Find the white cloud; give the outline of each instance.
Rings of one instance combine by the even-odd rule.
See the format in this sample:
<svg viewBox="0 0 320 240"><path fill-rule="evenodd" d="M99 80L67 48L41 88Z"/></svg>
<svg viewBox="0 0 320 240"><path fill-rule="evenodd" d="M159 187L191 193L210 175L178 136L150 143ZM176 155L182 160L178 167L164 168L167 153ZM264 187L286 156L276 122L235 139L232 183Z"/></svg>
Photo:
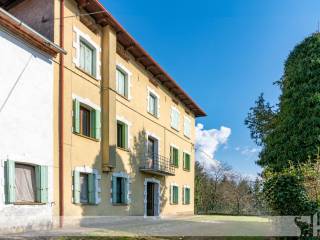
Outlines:
<svg viewBox="0 0 320 240"><path fill-rule="evenodd" d="M219 146L222 145L226 144L228 139L231 134L231 129L227 127L221 126L220 129L211 129L205 130L203 124L198 123L196 127L196 145L195 143L196 151L196 160L202 164L206 168L208 168L212 166L217 166L219 163L219 161L215 159L215 154Z"/></svg>
<svg viewBox="0 0 320 240"><path fill-rule="evenodd" d="M256 147L249 147L245 146L247 147L236 147L235 150L239 152L243 155L248 156L256 155L259 151L260 152L261 149Z"/></svg>

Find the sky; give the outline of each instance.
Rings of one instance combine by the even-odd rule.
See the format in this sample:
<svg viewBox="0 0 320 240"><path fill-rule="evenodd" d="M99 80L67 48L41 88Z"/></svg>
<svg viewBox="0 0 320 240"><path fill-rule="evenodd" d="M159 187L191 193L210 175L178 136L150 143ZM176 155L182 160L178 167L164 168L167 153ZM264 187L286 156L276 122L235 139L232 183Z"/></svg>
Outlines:
<svg viewBox="0 0 320 240"><path fill-rule="evenodd" d="M320 0L270 0L266 1L252 0L156 0L152 1L144 0L100 0L108 10L144 48L186 91L207 113L207 117L197 119L197 144L209 165L224 162L232 166L235 171L252 178L262 170L255 163L258 156L259 150L250 137L249 131L244 124L244 119L260 93L264 93L266 99L273 104L277 104L280 91L273 83L281 78L283 70L283 64L288 55L295 45L317 30L320 19Z"/></svg>

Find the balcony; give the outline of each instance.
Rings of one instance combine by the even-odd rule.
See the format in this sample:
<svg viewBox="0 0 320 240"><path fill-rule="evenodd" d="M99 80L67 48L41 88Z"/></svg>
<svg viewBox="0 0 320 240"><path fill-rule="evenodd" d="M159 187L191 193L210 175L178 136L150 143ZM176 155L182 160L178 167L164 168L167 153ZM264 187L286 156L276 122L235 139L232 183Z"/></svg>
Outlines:
<svg viewBox="0 0 320 240"><path fill-rule="evenodd" d="M151 174L159 175L164 176L174 176L175 174L175 167L170 164L170 159L163 156L161 156L157 154L147 154L141 158L141 162L140 171L143 172Z"/></svg>

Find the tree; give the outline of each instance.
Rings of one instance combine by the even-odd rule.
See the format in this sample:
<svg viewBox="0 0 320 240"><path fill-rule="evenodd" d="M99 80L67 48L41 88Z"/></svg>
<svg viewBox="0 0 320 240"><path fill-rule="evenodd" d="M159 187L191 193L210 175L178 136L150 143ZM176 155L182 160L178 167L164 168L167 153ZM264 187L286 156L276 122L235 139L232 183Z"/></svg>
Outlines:
<svg viewBox="0 0 320 240"><path fill-rule="evenodd" d="M302 43L298 44L290 54L285 63L283 76L277 83L281 90L278 108L275 110L264 100L262 95L257 99L255 107L251 108L245 122L251 132L251 136L256 143L262 146L262 150L259 155L258 164L266 168L272 169L279 172L288 167L289 161L296 165L306 161L308 156L314 153L319 143L320 129L320 34L316 33L305 39Z"/></svg>

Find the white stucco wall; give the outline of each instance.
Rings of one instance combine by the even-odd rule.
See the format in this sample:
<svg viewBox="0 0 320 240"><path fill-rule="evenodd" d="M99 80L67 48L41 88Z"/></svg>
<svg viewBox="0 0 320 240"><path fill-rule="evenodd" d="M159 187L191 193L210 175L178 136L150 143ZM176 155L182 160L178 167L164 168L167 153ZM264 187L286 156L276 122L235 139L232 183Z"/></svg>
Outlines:
<svg viewBox="0 0 320 240"><path fill-rule="evenodd" d="M36 50L17 38L0 28L0 128L0 232L30 229L35 229L50 226L52 218L53 184L53 67L50 57ZM44 205L27 206L11 205L5 204L4 191L4 162L8 158L15 161L49 166L49 203Z"/></svg>

